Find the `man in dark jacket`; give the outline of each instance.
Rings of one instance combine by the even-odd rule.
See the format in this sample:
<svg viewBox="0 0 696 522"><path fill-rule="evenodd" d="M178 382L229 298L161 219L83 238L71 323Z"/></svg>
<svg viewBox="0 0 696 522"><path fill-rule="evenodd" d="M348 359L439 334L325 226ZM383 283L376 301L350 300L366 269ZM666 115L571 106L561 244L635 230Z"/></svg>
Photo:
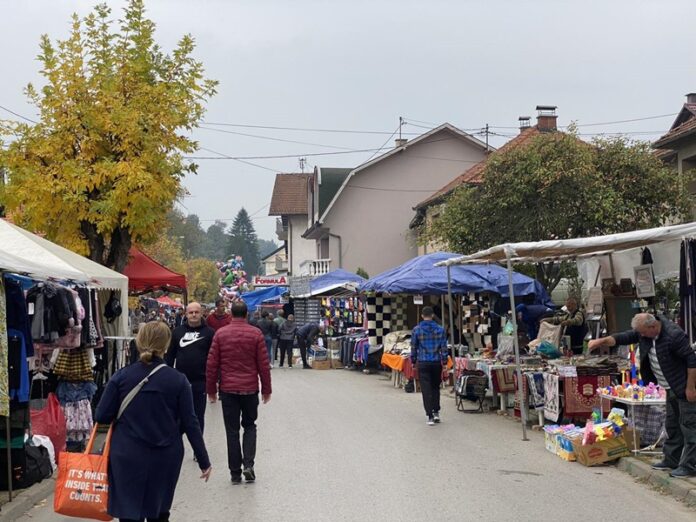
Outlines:
<svg viewBox="0 0 696 522"><path fill-rule="evenodd" d="M418 371L424 406L427 418L427 424L431 426L440 422L440 388L443 370L446 366L448 354L447 340L445 330L433 320L434 312L432 307L427 306L422 309L422 320L412 333L411 340L411 361Z"/></svg>
<svg viewBox="0 0 696 522"><path fill-rule="evenodd" d="M207 391L210 402L215 404L219 392L223 413L227 442L229 468L232 482L236 484L241 483L242 473L247 482L253 482L255 478L254 466L255 462L258 408L259 378L261 382L261 397L264 404L270 401L272 391L269 360L263 335L259 329L246 322L247 308L243 301L238 301L231 304L232 320L230 324L220 329L215 335L207 363ZM240 416L241 425L244 429L242 445L240 447Z"/></svg>
<svg viewBox="0 0 696 522"><path fill-rule="evenodd" d="M261 313L261 318L256 325L261 331L265 341L271 368L273 367L273 353L272 348L273 340L276 330L275 324L267 311Z"/></svg>
<svg viewBox="0 0 696 522"><path fill-rule="evenodd" d="M207 326L201 315L201 304L193 302L186 307L186 322L173 330L170 346L165 356L165 360L169 366L174 367L186 376L191 386L193 398L194 409L200 425L201 434L204 430L204 419L206 407L206 366L208 354L216 331Z"/></svg>
<svg viewBox="0 0 696 522"><path fill-rule="evenodd" d="M667 415L665 425L668 438L663 447L664 460L653 465L654 469L671 470L670 475L675 478L682 478L696 476L696 355L685 332L674 323L664 318L655 318L652 314L642 313L636 315L632 321L632 330L595 340L589 342L589 349L639 343L640 347L640 371L644 381L656 383L667 390Z"/></svg>
<svg viewBox="0 0 696 522"><path fill-rule="evenodd" d="M307 348L311 347L315 342L317 337L323 330L323 325L313 322L308 322L298 329L296 333L304 369L311 369L307 362Z"/></svg>

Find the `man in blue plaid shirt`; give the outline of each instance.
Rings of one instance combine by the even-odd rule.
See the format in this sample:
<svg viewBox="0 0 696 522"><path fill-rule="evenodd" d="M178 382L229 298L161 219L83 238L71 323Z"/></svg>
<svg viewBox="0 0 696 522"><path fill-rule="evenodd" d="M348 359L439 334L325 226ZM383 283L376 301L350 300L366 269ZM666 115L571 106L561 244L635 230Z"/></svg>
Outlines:
<svg viewBox="0 0 696 522"><path fill-rule="evenodd" d="M427 424L431 426L440 422L440 387L443 368L446 367L448 352L446 331L433 320L434 312L432 307L426 306L421 313L422 320L412 333L411 340L411 358L413 365L417 367L425 410L427 418Z"/></svg>

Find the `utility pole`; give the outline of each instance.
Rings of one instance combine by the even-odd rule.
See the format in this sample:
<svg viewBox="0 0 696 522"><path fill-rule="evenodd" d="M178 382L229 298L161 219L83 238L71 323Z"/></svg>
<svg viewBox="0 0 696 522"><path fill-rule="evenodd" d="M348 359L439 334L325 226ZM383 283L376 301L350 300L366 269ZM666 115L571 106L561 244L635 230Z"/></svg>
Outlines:
<svg viewBox="0 0 696 522"><path fill-rule="evenodd" d="M485 131L485 137L486 147L486 151L489 151L489 124L486 124Z"/></svg>
<svg viewBox="0 0 696 522"><path fill-rule="evenodd" d="M403 117L400 116L399 119L399 141L401 144L402 134L402 129L404 122Z"/></svg>
<svg viewBox="0 0 696 522"><path fill-rule="evenodd" d="M304 174L306 163L307 162L306 158L302 157L303 158L299 158L299 163L301 171Z"/></svg>

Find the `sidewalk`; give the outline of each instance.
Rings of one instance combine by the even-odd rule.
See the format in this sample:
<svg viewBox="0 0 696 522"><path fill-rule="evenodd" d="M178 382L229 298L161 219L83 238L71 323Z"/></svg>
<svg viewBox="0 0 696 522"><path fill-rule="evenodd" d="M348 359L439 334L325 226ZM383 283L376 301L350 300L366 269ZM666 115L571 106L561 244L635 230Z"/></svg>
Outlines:
<svg viewBox="0 0 696 522"><path fill-rule="evenodd" d="M13 492L13 498L12 502L8 502L8 496L7 492L0 493L0 521L12 521L16 520L22 516L38 503L48 498L54 492L55 478L50 478L42 480L41 482L23 490L17 490Z"/></svg>
<svg viewBox="0 0 696 522"><path fill-rule="evenodd" d="M618 465L618 469L628 473L643 482L683 502L690 507L696 507L696 477L685 479L675 479L669 476L669 473L665 471L653 470L651 467L651 460L646 458L634 457L625 457L620 459Z"/></svg>

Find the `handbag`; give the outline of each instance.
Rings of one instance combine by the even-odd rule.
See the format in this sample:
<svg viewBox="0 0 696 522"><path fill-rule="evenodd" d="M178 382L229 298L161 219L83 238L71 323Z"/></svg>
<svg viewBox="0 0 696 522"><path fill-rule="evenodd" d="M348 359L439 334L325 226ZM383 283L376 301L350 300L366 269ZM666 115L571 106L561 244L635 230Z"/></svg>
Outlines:
<svg viewBox="0 0 696 522"><path fill-rule="evenodd" d="M84 453L61 453L58 465L58 475L55 486L54 507L54 512L68 516L98 520L109 521L113 518L108 514L108 464L113 424L109 427L102 454L91 454L97 434L98 425L95 424L88 443ZM136 395L155 373L167 365L161 364L156 367L129 392L121 403L116 419L117 421Z"/></svg>

